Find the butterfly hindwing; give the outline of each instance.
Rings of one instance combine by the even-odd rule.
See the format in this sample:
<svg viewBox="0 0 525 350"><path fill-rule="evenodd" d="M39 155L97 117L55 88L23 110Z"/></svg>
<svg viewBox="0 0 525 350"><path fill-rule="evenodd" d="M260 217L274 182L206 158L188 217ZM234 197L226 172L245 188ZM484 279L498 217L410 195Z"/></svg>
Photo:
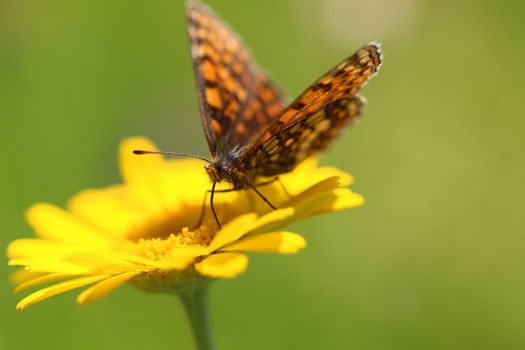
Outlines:
<svg viewBox="0 0 525 350"><path fill-rule="evenodd" d="M256 140L246 149L241 158L242 162L257 175L270 176L290 171L300 162L309 156L325 148L335 136L339 134L343 127L356 119L360 114L364 105L363 99L357 94L363 85L377 70L381 64L382 58L381 50L379 44L369 44L331 70L323 76L288 106L270 126L258 136Z"/></svg>
<svg viewBox="0 0 525 350"><path fill-rule="evenodd" d="M201 118L210 150L213 156L227 153L233 149L245 147L270 124L285 107L281 94L270 82L253 61L248 49L244 45L238 35L234 32L206 6L193 1L188 6L187 11L188 31L200 105Z"/></svg>

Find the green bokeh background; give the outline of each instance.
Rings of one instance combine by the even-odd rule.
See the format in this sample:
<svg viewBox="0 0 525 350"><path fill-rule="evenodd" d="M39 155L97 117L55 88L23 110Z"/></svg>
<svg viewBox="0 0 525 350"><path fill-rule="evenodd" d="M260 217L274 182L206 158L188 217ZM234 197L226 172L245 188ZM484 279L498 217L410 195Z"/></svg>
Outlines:
<svg viewBox="0 0 525 350"><path fill-rule="evenodd" d="M210 1L211 5L246 39L261 66L266 68L289 96L295 96L318 76L369 40L382 41L386 59L380 73L363 91L369 102L365 118L322 157L323 163L337 166L356 175L355 190L365 196L367 204L354 210L311 219L291 228L308 238L308 249L295 256L256 255L251 258L249 271L234 280L215 283L210 301L219 349L525 349L525 184L525 116L523 110L525 72L524 1L454 0L316 1L310 0ZM12 240L33 235L24 220L24 212L33 202L44 201L64 206L70 196L83 188L105 186L119 181L116 152L120 139L134 135L147 135L163 149L208 155L199 119L186 34L183 1L7 0L0 2L0 247ZM80 307L74 303L75 292L53 298L20 313L13 308L21 296L13 296L7 278L9 268L0 264L0 349L192 349L192 340L180 303L171 295L148 295L127 285L92 306Z"/></svg>

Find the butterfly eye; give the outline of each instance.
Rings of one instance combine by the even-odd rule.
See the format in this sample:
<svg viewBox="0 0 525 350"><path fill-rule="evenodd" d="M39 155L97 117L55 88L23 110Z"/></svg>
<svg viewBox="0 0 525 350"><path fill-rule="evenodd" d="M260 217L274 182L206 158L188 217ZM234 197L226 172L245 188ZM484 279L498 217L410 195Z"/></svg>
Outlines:
<svg viewBox="0 0 525 350"><path fill-rule="evenodd" d="M212 182L220 182L221 180L221 178L218 169L214 166L205 166L205 171L206 169L207 174Z"/></svg>

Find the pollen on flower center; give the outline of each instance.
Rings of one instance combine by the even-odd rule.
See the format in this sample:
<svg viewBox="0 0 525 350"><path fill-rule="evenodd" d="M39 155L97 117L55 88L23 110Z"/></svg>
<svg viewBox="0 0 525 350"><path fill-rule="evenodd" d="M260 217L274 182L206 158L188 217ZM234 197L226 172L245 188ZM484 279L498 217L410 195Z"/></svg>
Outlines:
<svg viewBox="0 0 525 350"><path fill-rule="evenodd" d="M129 246L129 249L134 253L154 261L160 261L170 259L172 255L173 249L198 246L205 247L211 242L215 234L215 230L210 229L203 225L197 230L191 231L188 227L184 227L178 234L171 234L166 238L141 238Z"/></svg>

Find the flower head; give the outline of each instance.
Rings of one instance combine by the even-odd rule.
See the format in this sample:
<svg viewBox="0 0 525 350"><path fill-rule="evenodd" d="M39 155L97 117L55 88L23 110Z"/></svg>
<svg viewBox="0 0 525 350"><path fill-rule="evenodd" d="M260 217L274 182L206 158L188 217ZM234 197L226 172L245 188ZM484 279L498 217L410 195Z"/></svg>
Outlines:
<svg viewBox="0 0 525 350"><path fill-rule="evenodd" d="M21 309L57 294L85 286L90 286L78 295L77 301L82 304L93 302L126 282L148 291L178 292L193 285L204 284L216 278L231 278L244 271L248 265L247 252L295 253L305 246L305 241L300 235L282 230L285 226L312 215L353 207L363 203L363 198L344 187L350 184L353 179L349 175L331 167L319 167L314 159L308 159L291 172L280 176L279 180L258 188L279 209L273 210L251 190L216 193L215 206L222 228L218 228L209 206L203 199L211 186L200 160L166 160L159 155L139 157L132 154L133 149L157 149L149 140L137 137L124 140L120 148L120 158L123 183L106 188L85 190L72 198L66 210L44 203L35 204L27 212L27 219L38 238L20 239L12 242L8 247L9 265L24 267L13 274L12 279L17 286L15 291L49 284L20 301L16 308ZM205 214L203 220L199 220L203 209ZM229 185L225 184L220 189L227 189Z"/></svg>

